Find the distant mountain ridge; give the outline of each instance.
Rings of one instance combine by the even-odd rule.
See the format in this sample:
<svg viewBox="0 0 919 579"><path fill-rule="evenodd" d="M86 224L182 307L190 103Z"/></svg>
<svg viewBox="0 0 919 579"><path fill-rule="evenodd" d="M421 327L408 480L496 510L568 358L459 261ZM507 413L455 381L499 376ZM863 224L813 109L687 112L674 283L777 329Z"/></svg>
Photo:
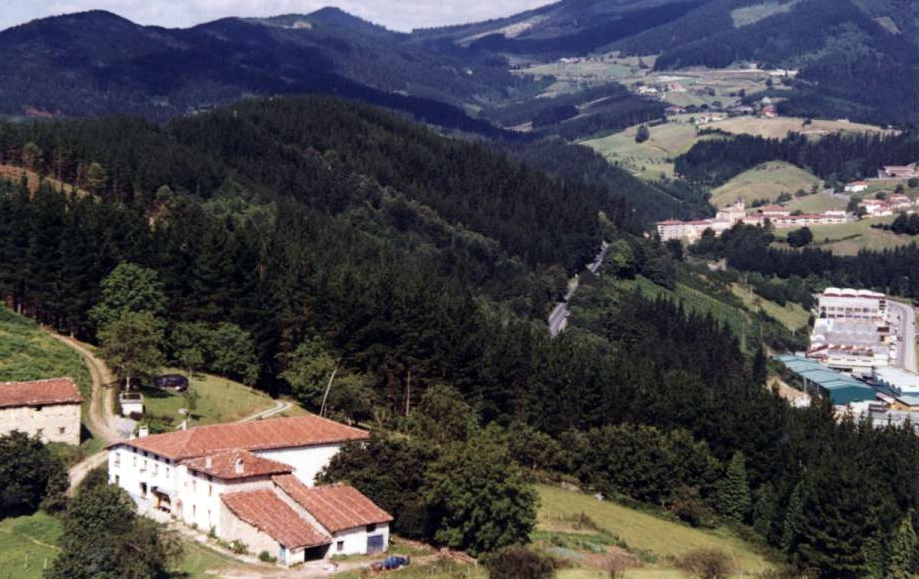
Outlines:
<svg viewBox="0 0 919 579"><path fill-rule="evenodd" d="M197 112L253 95L328 93L400 110L432 124L491 136L509 134L474 116L536 100L553 81L512 73L515 64L555 62L559 57L616 51L637 55L659 55L654 66L660 70L699 65L722 67L743 61L801 70L779 110L798 116L844 117L883 124L919 124L919 2L904 0L564 0L502 19L405 33L390 30L335 8L263 18L226 18L182 30L140 25L100 10L37 20L0 32L0 115L86 116L125 112L157 120ZM626 108L641 109L641 103L629 102Z"/></svg>

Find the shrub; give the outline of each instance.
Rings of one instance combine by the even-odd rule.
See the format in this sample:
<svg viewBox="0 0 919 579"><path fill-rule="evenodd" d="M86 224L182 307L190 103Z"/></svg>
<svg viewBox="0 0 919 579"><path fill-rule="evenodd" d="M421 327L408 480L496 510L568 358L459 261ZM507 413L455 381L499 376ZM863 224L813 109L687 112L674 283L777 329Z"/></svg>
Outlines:
<svg viewBox="0 0 919 579"><path fill-rule="evenodd" d="M482 558L482 563L488 571L490 579L549 579L555 577L555 567L552 560L525 547L516 545L503 548L497 551L488 554Z"/></svg>
<svg viewBox="0 0 919 579"><path fill-rule="evenodd" d="M277 561L276 557L271 556L267 550L264 550L259 553L258 557L260 561L268 563L273 563Z"/></svg>
<svg viewBox="0 0 919 579"><path fill-rule="evenodd" d="M728 555L719 549L698 549L688 553L677 561L677 567L684 572L699 579L726 579L733 574L734 570L732 561Z"/></svg>
<svg viewBox="0 0 919 579"><path fill-rule="evenodd" d="M233 541L230 545L230 549L233 553L238 554L243 554L248 551L247 547L244 543L237 539Z"/></svg>

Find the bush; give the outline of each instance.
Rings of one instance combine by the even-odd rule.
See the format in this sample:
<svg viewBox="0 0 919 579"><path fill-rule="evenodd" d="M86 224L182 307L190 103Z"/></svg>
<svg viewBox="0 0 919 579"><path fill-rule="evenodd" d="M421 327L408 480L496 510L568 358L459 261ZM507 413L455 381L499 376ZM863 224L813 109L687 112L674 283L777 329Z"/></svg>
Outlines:
<svg viewBox="0 0 919 579"><path fill-rule="evenodd" d="M270 555L267 550L264 550L259 553L258 557L260 561L268 563L273 563L277 561L277 558Z"/></svg>
<svg viewBox="0 0 919 579"><path fill-rule="evenodd" d="M244 543L237 539L233 541L230 545L230 549L233 553L238 554L243 554L247 553L248 549Z"/></svg>
<svg viewBox="0 0 919 579"><path fill-rule="evenodd" d="M549 579L555 577L555 567L552 560L523 546L509 546L488 554L482 558L482 563L488 571L490 579Z"/></svg>
<svg viewBox="0 0 919 579"><path fill-rule="evenodd" d="M734 566L729 556L721 550L715 549L698 549L688 553L677 561L677 567L685 573L700 579L726 579L734 573Z"/></svg>
<svg viewBox="0 0 919 579"><path fill-rule="evenodd" d="M648 140L650 136L650 131L647 125L641 125L637 130L635 137L635 142L640 143L644 142Z"/></svg>

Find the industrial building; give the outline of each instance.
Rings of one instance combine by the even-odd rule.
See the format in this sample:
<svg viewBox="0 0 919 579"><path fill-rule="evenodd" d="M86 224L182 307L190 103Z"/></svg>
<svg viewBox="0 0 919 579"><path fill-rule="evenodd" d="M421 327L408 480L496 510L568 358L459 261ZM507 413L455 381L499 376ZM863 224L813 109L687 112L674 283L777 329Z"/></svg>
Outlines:
<svg viewBox="0 0 919 579"><path fill-rule="evenodd" d="M813 394L829 397L833 405L840 406L861 402L872 401L876 399L876 392L872 387L848 375L836 371L811 359L790 354L775 356L776 361L781 362L801 381L804 391Z"/></svg>
<svg viewBox="0 0 919 579"><path fill-rule="evenodd" d="M843 289L830 287L818 295L815 310L816 317L811 335L807 356L835 369L851 372L869 377L873 368L889 366L892 355L891 345L894 340L888 320L888 305L885 295L867 290Z"/></svg>
<svg viewBox="0 0 919 579"><path fill-rule="evenodd" d="M899 368L889 367L883 367L873 369L872 377L875 387L882 391L886 391L894 395L919 397L919 374Z"/></svg>

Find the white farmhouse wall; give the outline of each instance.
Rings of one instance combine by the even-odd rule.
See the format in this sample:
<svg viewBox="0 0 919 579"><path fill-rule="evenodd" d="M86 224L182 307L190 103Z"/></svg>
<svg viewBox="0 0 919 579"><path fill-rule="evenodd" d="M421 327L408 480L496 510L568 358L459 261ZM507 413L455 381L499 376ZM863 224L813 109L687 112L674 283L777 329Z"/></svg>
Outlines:
<svg viewBox="0 0 919 579"><path fill-rule="evenodd" d="M388 550L389 540L389 528L388 524L378 524L372 532L368 532L366 526L358 527L341 531L333 535L331 548L329 550L329 555L344 555L367 554L367 545L369 536L383 535L383 551Z"/></svg>
<svg viewBox="0 0 919 579"><path fill-rule="evenodd" d="M123 445L119 445L109 450L109 481L123 488L135 502L141 514L151 514L156 507L154 490L169 496L173 514L175 510L178 484L178 467L169 459Z"/></svg>
<svg viewBox="0 0 919 579"><path fill-rule="evenodd" d="M51 442L59 442L74 445L80 445L80 424L81 404L75 403L37 406L23 406L4 408L0 409L0 435L4 435L16 430L24 433L31 437L36 436L46 443Z"/></svg>
<svg viewBox="0 0 919 579"><path fill-rule="evenodd" d="M341 449L342 444L330 444L304 447L269 450L260 450L252 451L257 455L289 465L294 469L293 475L309 487L315 486L315 477Z"/></svg>

